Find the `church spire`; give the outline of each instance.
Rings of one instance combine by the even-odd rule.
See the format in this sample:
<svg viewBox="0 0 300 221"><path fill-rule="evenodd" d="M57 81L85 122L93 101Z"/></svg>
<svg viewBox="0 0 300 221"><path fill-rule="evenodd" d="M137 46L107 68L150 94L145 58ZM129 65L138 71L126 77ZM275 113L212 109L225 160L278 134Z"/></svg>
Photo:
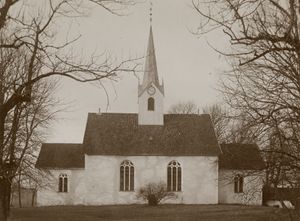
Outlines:
<svg viewBox="0 0 300 221"><path fill-rule="evenodd" d="M148 45L147 52L145 60L144 75L142 84L138 88L138 102L139 106L138 119L138 125L164 125L164 115L163 111L164 97L164 88L163 84L161 85L159 81L158 74L154 44L152 26L152 5L151 3L150 12L150 29L148 41Z"/></svg>
<svg viewBox="0 0 300 221"><path fill-rule="evenodd" d="M158 76L158 72L157 67L155 50L153 37L152 24L152 9L153 5L151 1L150 3L150 14L149 12L150 18L150 28L148 42L147 53L145 59L144 73L142 85L139 85L139 97L150 85L154 84L161 93L164 94L164 90L163 85L160 85Z"/></svg>
<svg viewBox="0 0 300 221"><path fill-rule="evenodd" d="M149 35L147 52L146 57L145 66L144 70L143 87L146 87L153 82L155 85L159 87L159 83L157 67L155 51L154 44L153 35L152 26L150 26L150 31Z"/></svg>

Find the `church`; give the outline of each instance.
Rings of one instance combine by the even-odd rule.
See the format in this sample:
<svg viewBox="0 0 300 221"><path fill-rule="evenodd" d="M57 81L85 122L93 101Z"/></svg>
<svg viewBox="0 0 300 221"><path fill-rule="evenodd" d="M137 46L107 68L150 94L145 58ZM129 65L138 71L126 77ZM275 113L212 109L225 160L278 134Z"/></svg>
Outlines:
<svg viewBox="0 0 300 221"><path fill-rule="evenodd" d="M151 182L165 182L168 191L176 192L176 199L168 199L161 203L194 204L210 204L227 203L261 205L262 201L262 194L263 176L252 171L261 171L263 164L256 144L219 144L209 114L164 114L164 103L165 91L164 84L159 81L152 27L150 27L149 37L142 84L138 84L138 113L89 113L87 120L83 142L79 144L57 143L43 143L35 167L48 173L47 185L37 191L37 206L62 205L98 205L131 204L145 203L136 197L139 188Z"/></svg>

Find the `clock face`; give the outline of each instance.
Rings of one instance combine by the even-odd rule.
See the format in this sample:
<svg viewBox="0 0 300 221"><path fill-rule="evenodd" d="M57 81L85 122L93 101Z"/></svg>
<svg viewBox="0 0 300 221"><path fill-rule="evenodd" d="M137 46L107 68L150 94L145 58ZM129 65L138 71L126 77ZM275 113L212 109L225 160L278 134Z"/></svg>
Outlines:
<svg viewBox="0 0 300 221"><path fill-rule="evenodd" d="M150 87L149 87L147 91L149 95L154 95L156 91L156 89L152 86Z"/></svg>

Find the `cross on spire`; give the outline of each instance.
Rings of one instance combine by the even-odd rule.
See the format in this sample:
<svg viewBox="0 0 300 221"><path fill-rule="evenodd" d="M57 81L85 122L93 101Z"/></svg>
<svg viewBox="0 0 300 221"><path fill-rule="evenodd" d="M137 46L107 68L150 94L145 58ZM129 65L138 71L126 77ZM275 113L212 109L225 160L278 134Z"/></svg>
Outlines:
<svg viewBox="0 0 300 221"><path fill-rule="evenodd" d="M152 15L153 4L151 0L150 3L150 15L149 13L150 19L150 25L152 25L152 17L153 13Z"/></svg>

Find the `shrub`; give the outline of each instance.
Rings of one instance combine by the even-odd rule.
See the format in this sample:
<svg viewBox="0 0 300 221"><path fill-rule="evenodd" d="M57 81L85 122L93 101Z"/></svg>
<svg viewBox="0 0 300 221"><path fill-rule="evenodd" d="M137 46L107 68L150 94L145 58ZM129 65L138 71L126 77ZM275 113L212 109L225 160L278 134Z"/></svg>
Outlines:
<svg viewBox="0 0 300 221"><path fill-rule="evenodd" d="M177 197L175 193L167 191L167 188L165 183L163 182L156 183L150 182L152 183L149 183L139 189L137 194L137 198L142 199L148 202L148 205L153 206L159 205L158 204L162 201L160 200L167 199L175 198Z"/></svg>

